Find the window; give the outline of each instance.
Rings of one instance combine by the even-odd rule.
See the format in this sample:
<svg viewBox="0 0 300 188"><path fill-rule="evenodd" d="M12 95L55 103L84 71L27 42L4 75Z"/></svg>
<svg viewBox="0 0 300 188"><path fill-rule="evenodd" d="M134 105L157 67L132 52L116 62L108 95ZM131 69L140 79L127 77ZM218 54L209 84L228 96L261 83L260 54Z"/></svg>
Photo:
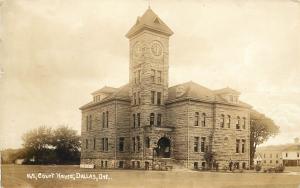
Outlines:
<svg viewBox="0 0 300 188"><path fill-rule="evenodd" d="M102 138L101 140L102 146L101 151L104 151L105 149L105 138Z"/></svg>
<svg viewBox="0 0 300 188"><path fill-rule="evenodd" d="M109 112L107 110L106 115L106 126L108 129L109 117Z"/></svg>
<svg viewBox="0 0 300 188"><path fill-rule="evenodd" d="M86 129L88 132L89 128L89 116L86 116Z"/></svg>
<svg viewBox="0 0 300 188"><path fill-rule="evenodd" d="M102 115L102 126L104 129L105 125L105 112L103 112Z"/></svg>
<svg viewBox="0 0 300 188"><path fill-rule="evenodd" d="M124 161L119 161L119 168L124 168Z"/></svg>
<svg viewBox="0 0 300 188"><path fill-rule="evenodd" d="M225 117L223 113L221 116L220 127L223 128L224 128L225 121Z"/></svg>
<svg viewBox="0 0 300 188"><path fill-rule="evenodd" d="M201 137L201 152L205 152L205 144L206 138L205 137Z"/></svg>
<svg viewBox="0 0 300 188"><path fill-rule="evenodd" d="M206 125L206 114L204 112L202 115L202 120L201 121L202 127L205 127Z"/></svg>
<svg viewBox="0 0 300 188"><path fill-rule="evenodd" d="M242 164L242 168L245 169L246 169L246 163L244 161Z"/></svg>
<svg viewBox="0 0 300 188"><path fill-rule="evenodd" d="M288 157L288 153L286 153L286 157Z"/></svg>
<svg viewBox="0 0 300 188"><path fill-rule="evenodd" d="M194 137L194 152L198 152L199 150L199 137Z"/></svg>
<svg viewBox="0 0 300 188"><path fill-rule="evenodd" d="M245 153L245 145L246 141L244 140L242 140L242 153Z"/></svg>
<svg viewBox="0 0 300 188"><path fill-rule="evenodd" d="M151 75L150 79L151 77L151 82L154 83L155 81L155 70L153 69L151 69Z"/></svg>
<svg viewBox="0 0 300 188"><path fill-rule="evenodd" d="M137 113L137 126L140 127L140 113Z"/></svg>
<svg viewBox="0 0 300 188"><path fill-rule="evenodd" d="M146 137L145 142L145 146L146 148L150 148L150 138L148 137Z"/></svg>
<svg viewBox="0 0 300 188"><path fill-rule="evenodd" d="M276 154L276 158L278 158L278 154Z"/></svg>
<svg viewBox="0 0 300 188"><path fill-rule="evenodd" d="M93 141L93 148L95 151L96 147L96 138L94 138Z"/></svg>
<svg viewBox="0 0 300 188"><path fill-rule="evenodd" d="M86 139L86 149L88 149L88 139Z"/></svg>
<svg viewBox="0 0 300 188"><path fill-rule="evenodd" d="M137 72L135 70L134 75L134 83L137 84Z"/></svg>
<svg viewBox="0 0 300 188"><path fill-rule="evenodd" d="M161 126L161 122L162 116L161 114L157 114L157 126L160 127Z"/></svg>
<svg viewBox="0 0 300 188"><path fill-rule="evenodd" d="M204 162L201 163L202 169L205 169L206 163Z"/></svg>
<svg viewBox="0 0 300 188"><path fill-rule="evenodd" d="M272 160L270 160L270 163L272 163Z"/></svg>
<svg viewBox="0 0 300 188"><path fill-rule="evenodd" d="M105 167L104 166L104 161L101 160L101 168Z"/></svg>
<svg viewBox="0 0 300 188"><path fill-rule="evenodd" d="M236 141L236 153L240 153L240 149L239 148L240 144L240 140L238 138Z"/></svg>
<svg viewBox="0 0 300 188"><path fill-rule="evenodd" d="M141 104L141 100L140 93L139 91L137 94L137 104L140 105Z"/></svg>
<svg viewBox="0 0 300 188"><path fill-rule="evenodd" d="M153 126L154 124L154 113L151 113L150 116L150 126Z"/></svg>
<svg viewBox="0 0 300 188"><path fill-rule="evenodd" d="M240 118L241 117L237 116L236 129L240 129Z"/></svg>
<svg viewBox="0 0 300 188"><path fill-rule="evenodd" d="M135 129L136 125L136 123L135 119L136 121L135 114L132 115L133 122L133 126Z"/></svg>
<svg viewBox="0 0 300 188"><path fill-rule="evenodd" d="M243 121L243 129L246 129L246 118L244 116Z"/></svg>
<svg viewBox="0 0 300 188"><path fill-rule="evenodd" d="M278 164L278 160L276 160L276 164Z"/></svg>
<svg viewBox="0 0 300 188"><path fill-rule="evenodd" d="M92 128L92 115L90 115L89 118L89 130L93 129Z"/></svg>
<svg viewBox="0 0 300 188"><path fill-rule="evenodd" d="M119 151L122 152L124 151L124 137L120 137L119 140Z"/></svg>
<svg viewBox="0 0 300 188"><path fill-rule="evenodd" d="M298 152L297 155L298 159L300 155L299 154Z"/></svg>
<svg viewBox="0 0 300 188"><path fill-rule="evenodd" d="M132 161L132 168L135 168L135 161Z"/></svg>
<svg viewBox="0 0 300 188"><path fill-rule="evenodd" d="M162 72L161 71L157 71L157 83L162 83Z"/></svg>
<svg viewBox="0 0 300 188"><path fill-rule="evenodd" d="M105 138L105 151L108 151L108 138Z"/></svg>
<svg viewBox="0 0 300 188"><path fill-rule="evenodd" d="M230 128L231 120L231 116L229 114L227 117L227 127Z"/></svg>
<svg viewBox="0 0 300 188"><path fill-rule="evenodd" d="M109 167L108 166L108 161L105 161L105 168Z"/></svg>
<svg viewBox="0 0 300 188"><path fill-rule="evenodd" d="M141 83L141 70L138 70L137 76L138 78L137 79L138 83Z"/></svg>
<svg viewBox="0 0 300 188"><path fill-rule="evenodd" d="M136 93L133 93L133 104L136 105L137 103L137 98Z"/></svg>
<svg viewBox="0 0 300 188"><path fill-rule="evenodd" d="M198 162L194 162L194 169L198 169Z"/></svg>
<svg viewBox="0 0 300 188"><path fill-rule="evenodd" d="M161 105L161 92L157 92L157 105Z"/></svg>
<svg viewBox="0 0 300 188"><path fill-rule="evenodd" d="M198 126L199 124L199 112L195 112L195 117L194 126Z"/></svg>
<svg viewBox="0 0 300 188"><path fill-rule="evenodd" d="M132 137L132 150L134 153L136 149L135 146L135 137Z"/></svg>
<svg viewBox="0 0 300 188"><path fill-rule="evenodd" d="M140 138L138 135L136 139L137 141L137 152L140 152L141 147Z"/></svg>
<svg viewBox="0 0 300 188"><path fill-rule="evenodd" d="M155 91L151 91L151 104L155 104Z"/></svg>
<svg viewBox="0 0 300 188"><path fill-rule="evenodd" d="M136 161L137 164L137 168L140 168L140 161Z"/></svg>

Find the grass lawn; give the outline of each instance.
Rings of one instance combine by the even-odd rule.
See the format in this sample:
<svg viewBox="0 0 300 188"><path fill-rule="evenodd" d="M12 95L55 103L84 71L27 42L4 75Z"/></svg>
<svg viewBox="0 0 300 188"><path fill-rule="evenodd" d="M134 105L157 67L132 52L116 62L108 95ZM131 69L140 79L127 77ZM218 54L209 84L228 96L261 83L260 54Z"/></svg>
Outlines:
<svg viewBox="0 0 300 188"><path fill-rule="evenodd" d="M126 187L131 188L165 188L169 187L176 188L192 187L203 188L221 187L226 188L241 188L245 187L254 188L258 187L275 188L300 188L300 173L283 173L279 174L275 173L233 173L211 172L183 171L162 171L117 170L87 169L80 169L79 166L57 166L53 165L49 166L37 165L2 165L2 186L5 188L24 187L28 188L33 187L54 187L52 188L67 187L69 188L74 187L87 188L91 187L108 188ZM77 176L79 177L72 180L72 174L73 178ZM60 173L60 176L59 176L55 173ZM33 178L35 174L37 179Z"/></svg>

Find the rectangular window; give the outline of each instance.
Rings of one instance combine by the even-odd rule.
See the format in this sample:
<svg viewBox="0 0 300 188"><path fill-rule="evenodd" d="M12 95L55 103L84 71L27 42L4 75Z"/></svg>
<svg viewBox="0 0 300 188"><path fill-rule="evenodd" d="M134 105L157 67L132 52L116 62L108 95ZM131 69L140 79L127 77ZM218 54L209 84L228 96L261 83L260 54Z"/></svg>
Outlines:
<svg viewBox="0 0 300 188"><path fill-rule="evenodd" d="M206 125L206 114L204 112L202 115L202 120L201 121L202 127L205 127Z"/></svg>
<svg viewBox="0 0 300 188"><path fill-rule="evenodd" d="M137 126L140 127L140 113L137 113Z"/></svg>
<svg viewBox="0 0 300 188"><path fill-rule="evenodd" d="M146 137L145 142L145 146L146 148L150 148L150 138L148 137Z"/></svg>
<svg viewBox="0 0 300 188"><path fill-rule="evenodd" d="M151 113L150 116L150 126L153 126L154 124L154 113Z"/></svg>
<svg viewBox="0 0 300 188"><path fill-rule="evenodd" d="M153 69L151 69L151 82L154 83L155 83L155 70Z"/></svg>
<svg viewBox="0 0 300 188"><path fill-rule="evenodd" d="M104 166L104 161L101 160L101 168L105 167Z"/></svg>
<svg viewBox="0 0 300 188"><path fill-rule="evenodd" d="M119 151L122 152L124 151L124 137L120 137L119 140Z"/></svg>
<svg viewBox="0 0 300 188"><path fill-rule="evenodd" d="M240 129L240 117L238 115L236 125L236 129Z"/></svg>
<svg viewBox="0 0 300 188"><path fill-rule="evenodd" d="M194 152L198 152L199 150L199 137L194 137Z"/></svg>
<svg viewBox="0 0 300 188"><path fill-rule="evenodd" d="M89 129L89 116L86 116L86 131L90 130Z"/></svg>
<svg viewBox="0 0 300 188"><path fill-rule="evenodd" d="M221 116L220 127L223 128L224 128L225 121L225 117L223 113Z"/></svg>
<svg viewBox="0 0 300 188"><path fill-rule="evenodd" d="M140 79L141 74L141 70L138 70L137 73L137 82L138 84L141 83L141 77Z"/></svg>
<svg viewBox="0 0 300 188"><path fill-rule="evenodd" d="M96 138L94 138L93 141L93 148L95 151L96 147Z"/></svg>
<svg viewBox="0 0 300 188"><path fill-rule="evenodd" d="M151 91L151 104L155 104L155 91Z"/></svg>
<svg viewBox="0 0 300 188"><path fill-rule="evenodd" d="M105 151L108 151L108 138L105 138Z"/></svg>
<svg viewBox="0 0 300 188"><path fill-rule="evenodd" d="M92 128L92 115L90 115L89 120L89 130L93 129Z"/></svg>
<svg viewBox="0 0 300 188"><path fill-rule="evenodd" d="M137 164L137 168L140 168L140 161L136 161Z"/></svg>
<svg viewBox="0 0 300 188"><path fill-rule="evenodd" d="M157 105L161 105L161 92L157 92Z"/></svg>
<svg viewBox="0 0 300 188"><path fill-rule="evenodd" d="M230 128L231 120L231 116L229 114L227 117L227 127Z"/></svg>
<svg viewBox="0 0 300 188"><path fill-rule="evenodd" d="M108 161L105 161L105 168L108 168Z"/></svg>
<svg viewBox="0 0 300 188"><path fill-rule="evenodd" d="M105 125L105 112L103 112L102 115L102 126L104 129Z"/></svg>
<svg viewBox="0 0 300 188"><path fill-rule="evenodd" d="M141 83L142 76L141 71L141 70L138 71L139 79L139 83Z"/></svg>
<svg viewBox="0 0 300 188"><path fill-rule="evenodd" d="M119 161L119 168L124 168L124 161Z"/></svg>
<svg viewBox="0 0 300 188"><path fill-rule="evenodd" d="M132 150L134 153L136 149L135 146L135 137L132 137Z"/></svg>
<svg viewBox="0 0 300 188"><path fill-rule="evenodd" d="M137 92L137 103L139 106L141 102L140 93L141 92Z"/></svg>
<svg viewBox="0 0 300 188"><path fill-rule="evenodd" d="M160 127L161 126L161 122L162 116L161 114L157 114L157 126Z"/></svg>
<svg viewBox="0 0 300 188"><path fill-rule="evenodd" d="M134 83L137 84L137 72L135 70L134 75Z"/></svg>
<svg viewBox="0 0 300 188"><path fill-rule="evenodd" d="M106 126L108 129L109 121L109 112L107 110L106 115Z"/></svg>
<svg viewBox="0 0 300 188"><path fill-rule="evenodd" d="M140 138L138 135L136 139L137 141L137 152L140 152L141 147Z"/></svg>
<svg viewBox="0 0 300 188"><path fill-rule="evenodd" d="M137 103L137 98L136 93L133 93L133 104L136 105Z"/></svg>
<svg viewBox="0 0 300 188"><path fill-rule="evenodd" d="M86 149L88 149L88 144L89 146L88 140L87 138L86 141Z"/></svg>
<svg viewBox="0 0 300 188"><path fill-rule="evenodd" d="M162 83L162 72L161 71L157 71L157 83Z"/></svg>
<svg viewBox="0 0 300 188"><path fill-rule="evenodd" d="M300 155L298 152L297 155L298 159Z"/></svg>
<svg viewBox="0 0 300 188"><path fill-rule="evenodd" d="M199 124L199 112L195 112L195 116L194 119L195 117L194 126L198 126Z"/></svg>
<svg viewBox="0 0 300 188"><path fill-rule="evenodd" d="M286 153L286 157L288 157L288 153Z"/></svg>
<svg viewBox="0 0 300 188"><path fill-rule="evenodd" d="M104 151L105 149L105 138L101 138L101 142L102 146L101 151Z"/></svg>
<svg viewBox="0 0 300 188"><path fill-rule="evenodd" d="M243 121L243 129L246 129L246 118L244 116Z"/></svg>
<svg viewBox="0 0 300 188"><path fill-rule="evenodd" d="M239 147L240 145L240 140L238 138L236 141L236 153L240 153Z"/></svg>
<svg viewBox="0 0 300 188"><path fill-rule="evenodd" d="M201 137L201 152L205 152L205 144L206 138L205 137Z"/></svg>
<svg viewBox="0 0 300 188"><path fill-rule="evenodd" d="M242 140L242 153L245 153L245 145L246 141L244 140Z"/></svg>
<svg viewBox="0 0 300 188"><path fill-rule="evenodd" d="M137 127L136 126L136 119L135 114L132 115L133 123L133 128Z"/></svg>

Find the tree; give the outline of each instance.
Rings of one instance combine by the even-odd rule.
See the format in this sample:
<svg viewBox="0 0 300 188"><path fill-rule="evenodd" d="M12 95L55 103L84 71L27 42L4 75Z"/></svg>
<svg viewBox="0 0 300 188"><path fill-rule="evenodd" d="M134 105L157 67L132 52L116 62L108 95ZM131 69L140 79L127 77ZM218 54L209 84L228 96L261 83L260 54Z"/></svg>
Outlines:
<svg viewBox="0 0 300 188"><path fill-rule="evenodd" d="M268 140L269 138L278 134L279 132L279 127L275 124L273 120L265 116L265 115L253 110L253 111L250 112L250 162L251 166L253 166L254 160L254 156L256 151L256 147L261 144Z"/></svg>
<svg viewBox="0 0 300 188"><path fill-rule="evenodd" d="M78 136L76 131L66 126L62 126L54 130L44 126L32 130L23 135L23 139L24 143L23 143L25 154L26 162L33 158L35 164L64 164L68 163L77 164L80 159L80 137Z"/></svg>
<svg viewBox="0 0 300 188"><path fill-rule="evenodd" d="M73 130L66 126L62 126L55 130L54 129L53 140L53 145L55 148L56 156L57 154L58 163L66 163L78 161L79 163L80 157L80 138L77 134L77 131Z"/></svg>
<svg viewBox="0 0 300 188"><path fill-rule="evenodd" d="M43 163L45 159L45 157L49 156L49 151L51 150L52 142L52 129L45 126L40 127L32 130L24 134L22 138L24 143L23 144L26 154L26 158L29 159L34 158L35 162L38 163Z"/></svg>

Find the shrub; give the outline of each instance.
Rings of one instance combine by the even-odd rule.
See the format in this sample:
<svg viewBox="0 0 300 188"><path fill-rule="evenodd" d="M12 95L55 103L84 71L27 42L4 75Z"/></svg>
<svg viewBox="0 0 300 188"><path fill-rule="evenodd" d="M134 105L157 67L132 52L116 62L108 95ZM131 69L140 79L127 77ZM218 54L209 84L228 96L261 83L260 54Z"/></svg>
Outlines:
<svg viewBox="0 0 300 188"><path fill-rule="evenodd" d="M261 165L256 165L255 168L256 172L262 171L260 170L262 169Z"/></svg>

